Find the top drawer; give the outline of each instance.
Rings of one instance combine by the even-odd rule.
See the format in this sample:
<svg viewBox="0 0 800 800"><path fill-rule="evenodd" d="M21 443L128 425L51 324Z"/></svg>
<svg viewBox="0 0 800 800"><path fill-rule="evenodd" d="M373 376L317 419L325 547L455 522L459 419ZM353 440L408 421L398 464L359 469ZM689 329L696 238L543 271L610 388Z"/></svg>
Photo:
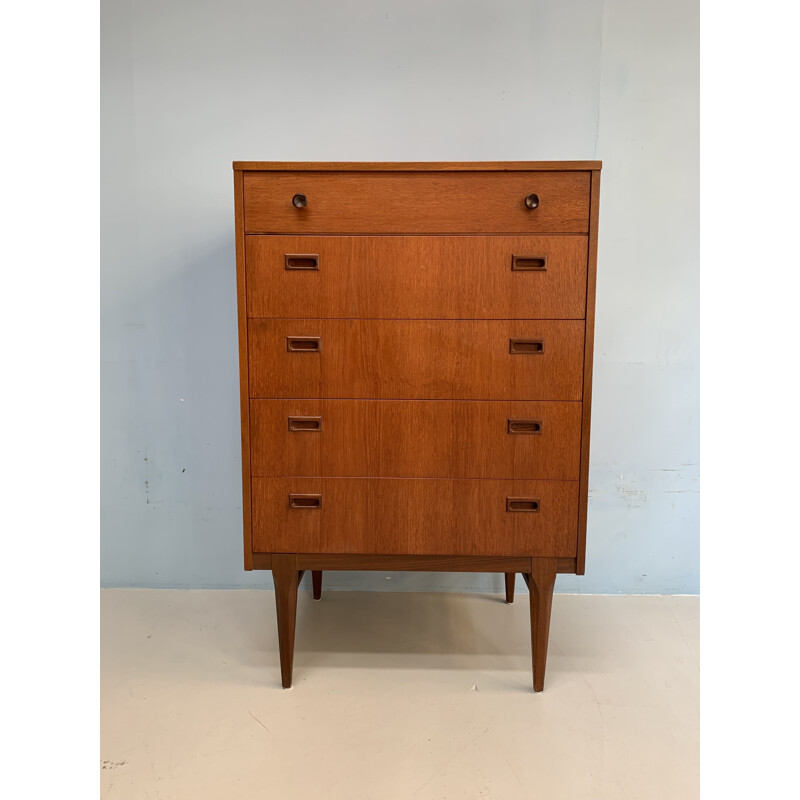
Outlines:
<svg viewBox="0 0 800 800"><path fill-rule="evenodd" d="M589 229L590 173L581 172L353 173L297 172L248 172L243 175L245 233L584 233Z"/></svg>

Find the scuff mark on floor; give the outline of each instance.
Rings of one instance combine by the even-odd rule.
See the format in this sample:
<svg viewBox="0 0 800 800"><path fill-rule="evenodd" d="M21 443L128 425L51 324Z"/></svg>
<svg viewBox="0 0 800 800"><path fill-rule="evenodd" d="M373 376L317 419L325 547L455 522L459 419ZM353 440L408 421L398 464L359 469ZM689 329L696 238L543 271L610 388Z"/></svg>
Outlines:
<svg viewBox="0 0 800 800"><path fill-rule="evenodd" d="M259 719L248 710L248 713L251 717L254 720L266 731L272 736L274 737L274 735L270 729Z"/></svg>

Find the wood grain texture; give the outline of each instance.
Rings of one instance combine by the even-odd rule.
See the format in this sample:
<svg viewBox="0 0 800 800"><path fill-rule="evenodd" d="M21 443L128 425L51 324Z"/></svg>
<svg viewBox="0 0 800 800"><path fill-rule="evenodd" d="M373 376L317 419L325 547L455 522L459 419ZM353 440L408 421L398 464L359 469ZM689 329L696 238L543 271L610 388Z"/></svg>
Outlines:
<svg viewBox="0 0 800 800"><path fill-rule="evenodd" d="M577 574L585 575L586 540L588 505L588 493L593 366L597 261L599 212L600 186L600 172L596 171L592 173L591 188L591 209L586 298L586 318L583 369L583 380L580 485L580 498L577 537Z"/></svg>
<svg viewBox="0 0 800 800"><path fill-rule="evenodd" d="M298 569L313 570L384 571L488 572L500 573L511 571L522 572L530 569L530 558L523 557L448 556L413 555L396 555L301 553L294 555ZM271 569L271 553L253 553L254 569ZM558 573L575 574L575 558L557 558Z"/></svg>
<svg viewBox="0 0 800 800"><path fill-rule="evenodd" d="M534 233L584 233L588 232L590 172L464 172L457 174L446 172L318 172L244 172L245 228L247 233ZM524 200L531 193L537 194L540 202L534 210L526 208ZM307 199L307 207L297 209L292 202L294 194L303 194Z"/></svg>
<svg viewBox="0 0 800 800"><path fill-rule="evenodd" d="M507 570L524 570L530 568L530 558L518 556L512 557L472 556L404 555L342 554L300 553L295 556L298 564L308 569L317 568L324 570L373 571L482 572L503 572ZM559 559L568 571L571 559ZM263 554L256 553L254 557L258 560Z"/></svg>
<svg viewBox="0 0 800 800"><path fill-rule="evenodd" d="M251 401L250 418L251 442L251 475L268 477L299 476L465 478L578 480L579 476L581 404L556 402L359 400L280 399ZM541 423L541 434L508 434L508 419L530 419ZM290 431L289 417L319 417L320 431Z"/></svg>
<svg viewBox="0 0 800 800"><path fill-rule="evenodd" d="M242 502L244 565L245 570L252 570L251 508L249 408L247 315L246 260L243 216L244 206L242 173L238 171L234 173L236 263L237 289L238 329L240 394L240 415L242 459Z"/></svg>
<svg viewBox="0 0 800 800"><path fill-rule="evenodd" d="M521 555L575 557L578 481L515 481L412 479L305 478L252 478L253 530L254 551L262 552L510 556ZM505 511L506 496L529 496L538 498L541 509L536 513L509 513ZM289 509L289 493L322 494L321 509Z"/></svg>
<svg viewBox="0 0 800 800"><path fill-rule="evenodd" d="M522 573L530 589L533 686L543 689L555 573L585 571L600 162L579 162L325 163L235 162L237 293L239 317L245 569L274 569L283 685L291 685L297 586L305 568L311 570L314 596L320 597L323 569L478 571L505 572L506 600L513 600L515 572ZM515 259L523 258L522 270L511 270Z"/></svg>
<svg viewBox="0 0 800 800"><path fill-rule="evenodd" d="M295 638L297 597L298 587L302 574L297 567L294 555L290 554L275 554L272 560L272 571L275 588L275 595L282 684L284 688L289 688L292 684L293 661Z"/></svg>
<svg viewBox="0 0 800 800"><path fill-rule="evenodd" d="M337 172L341 171L390 172L429 172L434 171L457 172L483 171L581 171L601 169L602 161L494 161L472 162L286 162L264 161L233 161L233 170L256 171L326 171Z"/></svg>
<svg viewBox="0 0 800 800"><path fill-rule="evenodd" d="M533 688L535 692L543 691L545 675L553 594L557 571L557 563L555 558L533 558L528 579L531 625L533 680Z"/></svg>
<svg viewBox="0 0 800 800"><path fill-rule="evenodd" d="M250 394L253 398L315 398L559 400L576 401L582 398L584 327L583 321L461 321L253 319L249 321L249 360ZM321 337L320 353L287 353L286 339L295 336ZM544 354L514 355L509 353L510 338L541 339L545 342Z"/></svg>
<svg viewBox="0 0 800 800"><path fill-rule="evenodd" d="M288 236L250 235L246 236L248 311L250 317L292 317L301 312L303 316L320 318L479 319L584 318L588 238L581 236ZM286 254L307 254L319 256L319 270L286 270ZM511 271L512 255L546 258L545 271Z"/></svg>

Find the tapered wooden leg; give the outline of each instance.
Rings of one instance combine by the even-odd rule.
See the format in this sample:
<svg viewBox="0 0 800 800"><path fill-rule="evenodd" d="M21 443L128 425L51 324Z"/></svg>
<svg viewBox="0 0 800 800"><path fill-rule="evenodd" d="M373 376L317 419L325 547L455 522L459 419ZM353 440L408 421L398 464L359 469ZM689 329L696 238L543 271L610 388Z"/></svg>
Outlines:
<svg viewBox="0 0 800 800"><path fill-rule="evenodd" d="M301 573L297 570L295 556L291 554L273 554L272 559L272 571L275 588L276 605L282 684L285 689L292 686L292 677L298 585Z"/></svg>
<svg viewBox="0 0 800 800"><path fill-rule="evenodd" d="M322 582L322 570L312 570L312 574L313 596L314 600L321 600Z"/></svg>
<svg viewBox="0 0 800 800"><path fill-rule="evenodd" d="M546 666L553 592L557 571L557 560L553 558L532 558L531 575L525 576L530 592L530 603L533 679L533 686L535 693L543 690Z"/></svg>
<svg viewBox="0 0 800 800"><path fill-rule="evenodd" d="M516 573L505 573L505 581L506 603L510 604L513 603L514 598L515 580Z"/></svg>

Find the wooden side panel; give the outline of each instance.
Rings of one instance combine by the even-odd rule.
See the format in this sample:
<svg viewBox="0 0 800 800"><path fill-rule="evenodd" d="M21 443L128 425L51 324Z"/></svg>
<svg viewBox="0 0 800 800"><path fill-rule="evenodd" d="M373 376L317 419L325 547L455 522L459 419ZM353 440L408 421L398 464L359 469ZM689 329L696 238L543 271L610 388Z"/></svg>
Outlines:
<svg viewBox="0 0 800 800"><path fill-rule="evenodd" d="M575 532L579 487L577 481L504 481L476 480L319 478L253 478L253 538L256 552L442 555L544 556L575 557ZM519 513L506 511L507 497L536 498L540 511ZM320 508L289 508L290 493L321 495Z"/></svg>
<svg viewBox="0 0 800 800"><path fill-rule="evenodd" d="M243 173L235 170L234 177L236 264L240 386L241 440L242 446L242 502L243 524L244 566L245 570L253 570L252 553L250 455L249 402L247 314L246 300L247 296L246 277L244 221Z"/></svg>
<svg viewBox="0 0 800 800"><path fill-rule="evenodd" d="M592 388L597 260L599 203L600 191L600 170L592 172L591 189L591 210L586 301L586 315L583 373L583 410L581 444L580 494L576 572L582 576L585 572L586 542L587 520Z"/></svg>
<svg viewBox="0 0 800 800"><path fill-rule="evenodd" d="M244 174L247 233L551 233L584 233L588 232L590 171L582 172L475 172L455 173L345 172L248 172ZM304 195L307 204L300 208L293 206L294 195ZM536 208L526 208L525 199L536 194Z"/></svg>
<svg viewBox="0 0 800 800"><path fill-rule="evenodd" d="M376 318L485 319L583 319L586 305L587 236L282 236L250 235L246 236L248 313L252 317ZM318 269L287 269L287 256L304 254L317 256ZM516 256L518 269L512 270L512 261Z"/></svg>
<svg viewBox="0 0 800 800"><path fill-rule="evenodd" d="M545 320L541 321L466 321L253 319L249 320L250 394L256 398L486 399L580 401L582 396L584 321ZM542 353L510 354L510 340L541 343ZM318 339L318 352L289 352L287 340L305 345L304 339Z"/></svg>
<svg viewBox="0 0 800 800"><path fill-rule="evenodd" d="M251 438L251 468L253 476L298 476L466 478L578 480L579 476L581 415L581 403L488 401L306 400L252 400L250 416Z"/></svg>

